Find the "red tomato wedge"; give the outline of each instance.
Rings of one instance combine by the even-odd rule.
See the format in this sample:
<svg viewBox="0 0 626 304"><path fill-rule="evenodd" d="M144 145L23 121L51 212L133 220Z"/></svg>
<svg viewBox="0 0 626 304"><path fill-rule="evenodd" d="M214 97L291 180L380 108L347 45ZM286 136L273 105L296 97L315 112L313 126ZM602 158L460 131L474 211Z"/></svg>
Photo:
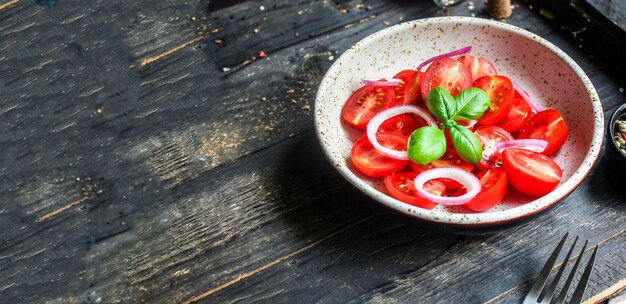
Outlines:
<svg viewBox="0 0 626 304"><path fill-rule="evenodd" d="M439 158L439 159L424 165L420 165L410 161L410 166L413 172L420 173L424 171L432 168L449 167L456 167L464 170L468 172L472 171L474 167L471 163L467 162L460 158L457 151L452 148L448 148L442 157ZM443 182L446 186L446 190L451 190L461 188L462 186L461 184L453 180L449 179L436 179Z"/></svg>
<svg viewBox="0 0 626 304"><path fill-rule="evenodd" d="M481 142L483 153L483 157L476 167L481 170L486 170L493 167L500 167L502 162L501 155L496 149L497 144L501 142L513 140L513 136L508 132L502 128L494 125L489 125L487 126L481 126L474 132ZM490 157L486 156L490 155Z"/></svg>
<svg viewBox="0 0 626 304"><path fill-rule="evenodd" d="M567 138L568 134L568 128L561 114L557 110L549 109L538 113L531 117L521 129L520 128L518 139L524 139L528 138L545 140L549 143L543 153L544 155L550 155L554 153L563 145Z"/></svg>
<svg viewBox="0 0 626 304"><path fill-rule="evenodd" d="M530 105L516 92L513 98L513 104L511 109L508 113L506 118L501 122L498 125L504 129L509 132L514 132L518 130L529 120L532 115L532 109Z"/></svg>
<svg viewBox="0 0 626 304"><path fill-rule="evenodd" d="M356 141L351 151L351 160L357 170L364 175L373 178L379 178L400 170L404 168L408 164L409 160L400 160L389 157L376 150L370 142L366 135ZM378 141L384 146L396 150L406 150L408 138L399 134L391 133L381 133L377 134Z"/></svg>
<svg viewBox="0 0 626 304"><path fill-rule="evenodd" d="M440 58L432 63L427 69L423 77L421 85L421 92L423 100L431 90L436 87L441 87L447 89L452 96L456 96L461 91L472 86L472 77L470 72L460 61L450 58Z"/></svg>
<svg viewBox="0 0 626 304"><path fill-rule="evenodd" d="M542 154L522 149L510 148L503 151L503 166L507 173L508 179L511 185L520 192L530 196L538 197L547 194L557 187L562 177L562 170L553 160Z"/></svg>
<svg viewBox="0 0 626 304"><path fill-rule="evenodd" d="M488 94L491 100L491 103L488 109L478 121L481 124L495 124L503 120L507 115L513 104L513 99L514 91L512 83L509 78L499 75L494 75L490 76L484 76L474 81L473 86L482 89Z"/></svg>
<svg viewBox="0 0 626 304"><path fill-rule="evenodd" d="M419 128L428 125L420 118L419 124L410 114L401 114L403 115L398 115L391 118L382 123L378 130L378 132L396 133L404 136L409 137L411 133L415 130Z"/></svg>
<svg viewBox="0 0 626 304"><path fill-rule="evenodd" d="M389 87L365 85L351 95L342 108L342 117L345 122L359 129L365 130L368 122L377 113L387 108L396 104L395 102L394 91L393 87Z"/></svg>
<svg viewBox="0 0 626 304"><path fill-rule="evenodd" d="M476 57L469 55L464 55L457 58L461 63L470 70L473 80L475 80L483 76L494 75L498 74L496 70L492 63L485 59L481 57Z"/></svg>
<svg viewBox="0 0 626 304"><path fill-rule="evenodd" d="M395 99L397 104L412 104L416 105L421 98L420 91L421 80L423 76L424 72L419 72L415 70L403 70L395 75L393 78L401 80L401 83L397 86L394 87L395 93Z"/></svg>
<svg viewBox="0 0 626 304"><path fill-rule="evenodd" d="M414 180L418 173L410 172L397 172L386 176L384 180L387 190L390 196L408 204L427 209L432 209L437 206L437 204L419 195L414 185ZM446 189L444 184L439 181L432 180L424 183L424 190L430 193L441 196Z"/></svg>
<svg viewBox="0 0 626 304"><path fill-rule="evenodd" d="M493 207L502 201L506 193L507 181L507 175L505 169L501 168L494 168L487 171L482 171L475 174L479 178L482 188L478 195L464 206L470 210L479 212L487 210Z"/></svg>

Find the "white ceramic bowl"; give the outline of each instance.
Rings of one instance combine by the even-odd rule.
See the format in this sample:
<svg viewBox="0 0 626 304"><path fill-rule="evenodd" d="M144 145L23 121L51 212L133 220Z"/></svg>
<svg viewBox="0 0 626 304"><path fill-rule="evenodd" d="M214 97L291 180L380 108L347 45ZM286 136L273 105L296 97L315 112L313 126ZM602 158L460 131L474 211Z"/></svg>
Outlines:
<svg viewBox="0 0 626 304"><path fill-rule="evenodd" d="M518 222L557 203L578 186L589 172L600 154L604 131L603 112L599 98L591 82L579 66L560 49L537 35L508 24L484 19L464 17L442 17L411 21L384 29L365 38L346 51L329 69L323 79L317 93L315 105L315 124L318 137L324 152L332 164L350 183L370 197L388 207L412 217L438 225L462 227L488 227ZM359 80L366 77L391 77L397 72L404 69L413 69L421 62L435 55L468 46L473 46L472 54L486 58L492 62L500 74L508 76L520 84L543 108L553 108L560 111L568 124L570 133L567 142L553 158L563 168L563 179L557 189L540 198L530 198L510 189L503 202L488 211L475 213L462 208L439 206L432 210L428 210L406 204L387 195L382 179L376 180L365 177L355 170L350 160L350 150L354 142L363 133L344 124L340 116L342 106L352 92L360 86Z"/></svg>

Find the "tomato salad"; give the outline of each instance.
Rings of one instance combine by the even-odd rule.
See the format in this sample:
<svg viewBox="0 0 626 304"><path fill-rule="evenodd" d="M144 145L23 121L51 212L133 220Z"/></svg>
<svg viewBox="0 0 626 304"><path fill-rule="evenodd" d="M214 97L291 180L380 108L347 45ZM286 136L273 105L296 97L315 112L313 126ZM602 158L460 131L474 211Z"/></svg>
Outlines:
<svg viewBox="0 0 626 304"><path fill-rule="evenodd" d="M365 131L362 137L355 142L351 151L351 160L357 171L370 178L382 178L390 196L408 204L431 210L438 205L459 205L476 212L488 210L502 201L509 186L528 196L540 197L554 190L561 181L562 170L550 157L564 144L568 135L568 128L561 114L553 109L544 110L516 83L508 77L498 74L493 64L487 59L470 55L471 47L461 49L434 57L424 62L415 70L402 70L390 79L363 79L364 85L350 96L343 107L341 115L344 122L353 127Z"/></svg>

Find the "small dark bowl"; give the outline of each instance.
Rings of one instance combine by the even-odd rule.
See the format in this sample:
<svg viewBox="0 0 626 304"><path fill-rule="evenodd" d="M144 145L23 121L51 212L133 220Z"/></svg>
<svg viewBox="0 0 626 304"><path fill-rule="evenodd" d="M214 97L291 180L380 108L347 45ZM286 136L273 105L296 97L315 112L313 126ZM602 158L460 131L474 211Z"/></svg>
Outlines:
<svg viewBox="0 0 626 304"><path fill-rule="evenodd" d="M605 155L607 163L607 168L613 173L626 172L626 156L619 149L615 140L615 135L617 132L617 128L615 124L617 120L626 120L626 103L618 107L612 115L609 121L609 124L607 128L607 136L609 137L606 144L607 145Z"/></svg>

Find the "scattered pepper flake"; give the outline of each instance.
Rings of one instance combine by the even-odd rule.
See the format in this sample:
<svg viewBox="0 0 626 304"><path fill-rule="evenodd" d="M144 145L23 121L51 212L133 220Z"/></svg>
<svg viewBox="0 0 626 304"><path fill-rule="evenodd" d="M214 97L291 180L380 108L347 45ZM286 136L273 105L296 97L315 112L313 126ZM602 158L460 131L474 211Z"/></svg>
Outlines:
<svg viewBox="0 0 626 304"><path fill-rule="evenodd" d="M260 58L264 58L268 55L263 51L259 51L258 56Z"/></svg>
<svg viewBox="0 0 626 304"><path fill-rule="evenodd" d="M310 110L310 106L308 105L304 105L302 108L302 110Z"/></svg>
<svg viewBox="0 0 626 304"><path fill-rule="evenodd" d="M342 8L338 11L342 14L345 14L349 12L348 9L344 8Z"/></svg>
<svg viewBox="0 0 626 304"><path fill-rule="evenodd" d="M267 101L267 98L266 97L262 97L261 100L262 101Z"/></svg>
<svg viewBox="0 0 626 304"><path fill-rule="evenodd" d="M197 20L196 16L192 16L191 19L191 21L196 21Z"/></svg>
<svg viewBox="0 0 626 304"><path fill-rule="evenodd" d="M220 39L214 39L212 42L215 44L221 44L223 41Z"/></svg>
<svg viewBox="0 0 626 304"><path fill-rule="evenodd" d="M391 23L389 21L385 20L381 22L386 26L387 26Z"/></svg>
<svg viewBox="0 0 626 304"><path fill-rule="evenodd" d="M211 33L215 33L219 32L219 28L214 28L216 29L212 29L211 32Z"/></svg>
<svg viewBox="0 0 626 304"><path fill-rule="evenodd" d="M299 102L295 99L293 99L291 100L292 104L296 104Z"/></svg>
<svg viewBox="0 0 626 304"><path fill-rule="evenodd" d="M289 94L291 94L295 92L295 90L293 89L288 89L286 92Z"/></svg>

